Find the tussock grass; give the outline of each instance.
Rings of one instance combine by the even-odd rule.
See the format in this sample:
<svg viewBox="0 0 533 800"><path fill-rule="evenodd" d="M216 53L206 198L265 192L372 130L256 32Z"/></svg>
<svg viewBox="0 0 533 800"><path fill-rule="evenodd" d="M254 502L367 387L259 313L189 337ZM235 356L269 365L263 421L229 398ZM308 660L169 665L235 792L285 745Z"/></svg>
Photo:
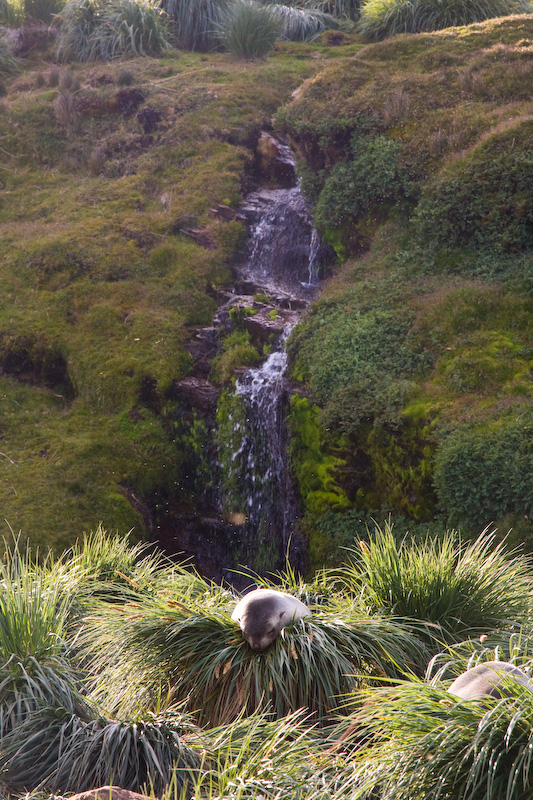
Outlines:
<svg viewBox="0 0 533 800"><path fill-rule="evenodd" d="M335 29L339 27L334 16L321 8L320 3L314 7L310 4L301 7L275 2L270 2L267 7L271 9L274 15L283 24L281 38L290 41L302 42L311 41L328 29Z"/></svg>
<svg viewBox="0 0 533 800"><path fill-rule="evenodd" d="M350 565L339 572L340 583L362 599L373 612L386 613L431 623L427 634L441 640L454 641L525 623L530 619L532 558L516 551L507 552L504 542L496 543L494 533L487 529L473 542L462 541L458 533L451 531L438 538L427 538L420 541L406 538L397 540L389 523L376 527L374 533L353 552Z"/></svg>
<svg viewBox="0 0 533 800"><path fill-rule="evenodd" d="M15 74L19 69L19 61L13 54L6 38L0 31L0 77ZM1 5L0 6L0 24L2 21Z"/></svg>
<svg viewBox="0 0 533 800"><path fill-rule="evenodd" d="M283 24L270 5L262 5L250 0L234 0L224 11L217 26L217 34L221 43L232 55L243 58L261 58L267 55L273 48L277 39L281 36L283 29Z"/></svg>
<svg viewBox="0 0 533 800"><path fill-rule="evenodd" d="M180 789L200 764L200 756L181 740L183 729L180 723L172 724L168 717L163 720L121 722L97 718L86 721L61 709L44 709L31 717L3 740L0 757L3 778L9 785L10 790L21 790L39 785L54 793L87 791L96 787L112 783L126 789L141 791L144 786L159 794L171 784Z"/></svg>
<svg viewBox="0 0 533 800"><path fill-rule="evenodd" d="M429 32L456 26L463 26L489 19L530 12L531 6L528 0L472 0L449 0L443 3L438 0L367 0L362 6L357 29L366 41L377 41L397 34Z"/></svg>
<svg viewBox="0 0 533 800"><path fill-rule="evenodd" d="M105 61L115 59L127 54L142 56L159 54L168 50L170 45L165 15L159 6L150 0L111 0L107 3L100 0L68 0L59 15L60 23L57 44L57 55L62 61L75 60L81 62L86 62L100 59Z"/></svg>
<svg viewBox="0 0 533 800"><path fill-rule="evenodd" d="M200 721L211 726L226 723L238 717L243 709L249 714L258 709L266 709L279 718L304 706L321 718L342 705L341 696L353 690L365 679L377 674L395 674L409 663L425 663L428 657L414 629L393 619L365 614L356 603L338 595L312 608L312 618L287 627L284 632L265 653L256 653L246 643L239 628L229 617L237 600L219 587L204 584L204 591L198 592L198 577L192 576L193 591L183 591L175 582L151 595L139 593L136 599L121 607L114 604L103 605L88 617L83 637L84 651L96 674L103 674L92 695L102 704L109 705L113 697L122 704L122 712L146 701L147 696L158 697L167 681L175 699L186 703L186 709L197 714ZM126 678L130 674L128 694L117 690ZM131 675L137 676L137 687L132 685Z"/></svg>
<svg viewBox="0 0 533 800"><path fill-rule="evenodd" d="M355 798L369 798L377 795L384 800L401 800L421 796L430 800L445 796L463 800L467 798L482 797L488 800L513 800L530 796L533 765L531 760L533 720L533 694L525 687L509 678L505 680L506 697L500 700L489 697L481 703L473 701L458 701L447 693L448 681L439 684L437 675L431 683L413 679L402 682L395 687L377 690L354 720L354 730L363 725L369 741L346 766L346 795Z"/></svg>

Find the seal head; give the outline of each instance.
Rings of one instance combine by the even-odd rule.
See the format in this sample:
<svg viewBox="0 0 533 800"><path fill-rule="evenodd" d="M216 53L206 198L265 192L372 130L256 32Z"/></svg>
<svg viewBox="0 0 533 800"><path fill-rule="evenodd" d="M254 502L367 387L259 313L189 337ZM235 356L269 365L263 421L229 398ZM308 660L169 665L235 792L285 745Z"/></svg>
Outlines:
<svg viewBox="0 0 533 800"><path fill-rule="evenodd" d="M292 595L268 589L257 589L247 594L239 601L232 614L232 620L239 623L244 636L252 649L258 651L264 651L277 637L285 626L294 621L311 615L310 611L306 605Z"/></svg>

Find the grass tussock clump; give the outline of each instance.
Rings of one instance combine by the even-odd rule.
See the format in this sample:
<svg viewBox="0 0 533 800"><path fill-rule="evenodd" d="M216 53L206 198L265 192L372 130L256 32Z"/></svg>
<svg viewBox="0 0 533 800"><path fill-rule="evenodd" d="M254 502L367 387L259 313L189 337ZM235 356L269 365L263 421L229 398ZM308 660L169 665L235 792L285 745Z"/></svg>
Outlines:
<svg viewBox="0 0 533 800"><path fill-rule="evenodd" d="M452 642L527 623L531 609L531 582L532 562L530 557L516 552L508 552L504 542L496 543L494 536L487 528L474 542L463 541L455 531L449 532L438 538L427 538L420 541L406 538L398 540L389 524L376 527L374 533L352 553L350 564L340 571L339 580L375 612L428 622L437 640Z"/></svg>
<svg viewBox="0 0 533 800"><path fill-rule="evenodd" d="M369 742L358 753L345 770L348 792L361 800L377 796L385 800L407 800L419 796L432 800L445 796L459 800L481 796L487 800L516 800L530 796L533 707L533 692L513 679L505 678L505 698L486 698L483 702L459 700L448 693L449 680L442 680L442 670L431 679L403 681L396 686L374 692L361 713L354 718L354 730L363 725ZM531 668L531 662L517 665L527 673ZM461 672L474 664L463 661Z"/></svg>
<svg viewBox="0 0 533 800"><path fill-rule="evenodd" d="M326 600L315 605L309 600L313 618L286 627L284 632L265 653L257 653L249 647L230 615L237 601L234 596L193 576L188 586L185 572L181 574L181 587L172 580L149 594L140 593L122 608L113 603L102 605L91 614L82 638L85 652L105 678L96 682L93 694L106 707L114 700L128 713L148 695L157 695L165 682L171 684L174 698L186 702L186 710L197 713L200 723L214 726L230 722L242 714L264 709L279 718L304 706L320 720L343 703L342 696L356 688L364 680L376 674L396 675L399 666L428 659L415 628L390 618L368 615L355 602L332 593ZM126 676L130 676L127 694L118 689L125 684ZM295 591L295 586L282 586L277 588ZM136 687L131 678L136 675ZM115 665L111 672L106 666Z"/></svg>
<svg viewBox="0 0 533 800"><path fill-rule="evenodd" d="M361 7L361 13L357 28L359 32L366 41L378 41L397 34L429 32L457 26L463 26L489 19L524 13L530 13L532 8L529 0L477 0L473 3L469 0L448 0L444 3L437 0L367 0Z"/></svg>
<svg viewBox="0 0 533 800"><path fill-rule="evenodd" d="M164 792L171 784L179 791L200 765L200 754L192 750L181 738L184 728L181 720L173 724L169 718L124 722L99 718L85 720L62 709L45 708L32 716L3 740L0 757L3 779L13 791L40 785L55 793L82 792L111 782L125 789L139 791L144 787L150 787L153 792Z"/></svg>
<svg viewBox="0 0 533 800"><path fill-rule="evenodd" d="M0 30L0 78L16 73L19 69L19 61L13 54L6 37L2 35Z"/></svg>
<svg viewBox="0 0 533 800"><path fill-rule="evenodd" d="M258 4L252 0L235 0L224 11L217 27L217 32L221 43L232 55L242 58L261 58L267 55L273 48L276 42L281 35L283 28L282 22L275 13L271 6Z"/></svg>
<svg viewBox="0 0 533 800"><path fill-rule="evenodd" d="M370 573L388 577L397 597L399 584L428 584L428 599L435 588L436 565L452 547L402 545L402 553L382 534L380 546L363 548L364 568L318 574L312 583L302 583L291 570L279 577L279 587L300 597L312 610L312 617L288 627L266 652L253 652L230 617L236 598L231 591L201 579L195 572L99 529L58 560L41 559L8 544L0 572L3 589L0 608L0 699L2 703L0 738L0 788L14 795L39 789L59 795L111 784L161 797L241 797L362 798L412 798L416 787L426 796L438 798L431 783L437 770L450 799L467 800L471 786L498 787L501 797L517 800L528 779L533 697L523 686L510 686L507 697L482 704L455 701L446 690L452 679L470 666L490 660L508 660L529 672L531 647L527 618L529 603L515 610L526 622L522 633L510 636L506 620L498 630L484 594L462 587L493 628L490 649L479 639L461 643L431 659L421 639L424 627L400 622L388 611L369 615L370 598L379 594L378 580L365 591L360 584ZM451 602L440 610L443 631L451 629L456 614L463 614L465 630L472 611ZM503 554L496 547L502 585L524 578L511 553L505 577ZM481 576L495 571L486 541L471 559ZM467 550L455 551L458 573ZM187 709L207 727L200 731ZM460 789L452 783L454 774L460 776Z"/></svg>
<svg viewBox="0 0 533 800"><path fill-rule="evenodd" d="M59 17L61 23L59 30L57 44L57 56L64 61L75 60L81 62L93 61L100 59L106 61L118 58L126 54L141 56L162 54L170 47L168 26L165 14L159 6L150 0L111 0L107 3L100 0L68 0Z"/></svg>

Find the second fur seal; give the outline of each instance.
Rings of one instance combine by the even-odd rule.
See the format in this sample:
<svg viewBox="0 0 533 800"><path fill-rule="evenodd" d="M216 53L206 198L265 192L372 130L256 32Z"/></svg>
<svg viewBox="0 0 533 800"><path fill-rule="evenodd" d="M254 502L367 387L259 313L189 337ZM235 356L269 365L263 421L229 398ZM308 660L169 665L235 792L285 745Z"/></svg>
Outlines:
<svg viewBox="0 0 533 800"><path fill-rule="evenodd" d="M296 597L279 591L268 589L257 589L248 593L239 601L232 614L232 620L239 623L245 639L253 650L264 651L277 637L283 628L292 622L312 615L307 606Z"/></svg>
<svg viewBox="0 0 533 800"><path fill-rule="evenodd" d="M452 683L448 690L452 694L462 699L469 700L478 700L486 696L500 698L506 693L502 685L505 680L505 676L510 675L533 692L533 686L528 677L524 672L508 662L492 661L479 664L463 673Z"/></svg>

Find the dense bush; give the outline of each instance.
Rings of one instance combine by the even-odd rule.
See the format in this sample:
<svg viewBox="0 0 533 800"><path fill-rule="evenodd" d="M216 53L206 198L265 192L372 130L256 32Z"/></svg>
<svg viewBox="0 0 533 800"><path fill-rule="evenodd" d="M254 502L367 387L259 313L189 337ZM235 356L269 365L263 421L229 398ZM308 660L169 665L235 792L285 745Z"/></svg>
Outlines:
<svg viewBox="0 0 533 800"><path fill-rule="evenodd" d="M409 378L426 367L426 358L413 351L407 341L409 323L404 314L401 319L394 312L378 311L360 312L356 309L347 311L343 303L331 303L317 308L292 339L290 349L294 362L294 374L308 382L313 397L323 409L323 420L327 425L334 424L343 432L354 432L363 421L373 421L377 424L398 425L400 418L400 411L409 387Z"/></svg>
<svg viewBox="0 0 533 800"><path fill-rule="evenodd" d="M372 209L383 209L386 205L404 200L412 195L414 187L414 174L412 168L400 162L401 143L383 136L373 138L355 137L351 147L352 160L346 162L342 161L335 164L326 180L315 209L315 217L317 226L322 229L338 227L347 222L354 222L366 212Z"/></svg>
<svg viewBox="0 0 533 800"><path fill-rule="evenodd" d="M437 0L366 0L361 7L361 14L358 26L358 30L367 41L377 41L401 33L415 33L435 31L453 26L462 26L496 17L500 17L512 14L527 13L532 9L528 0L464 0L448 0L444 2Z"/></svg>
<svg viewBox="0 0 533 800"><path fill-rule="evenodd" d="M501 416L482 425L464 425L444 438L436 454L435 483L441 507L447 511L450 524L466 526L471 531L481 520L497 520L512 512L530 517L533 512L533 485L531 478L533 471L533 417L530 411L518 411L513 414Z"/></svg>
<svg viewBox="0 0 533 800"><path fill-rule="evenodd" d="M168 49L169 43L167 21L159 6L150 0L110 0L106 3L101 0L68 0L60 16L61 23L58 35L57 49L58 57L63 60L91 61L99 59L108 60L117 58L127 53L138 55L149 55L158 54Z"/></svg>
<svg viewBox="0 0 533 800"><path fill-rule="evenodd" d="M531 186L533 182L533 165L530 155L530 146L533 135L533 121L524 121L513 125L502 133L495 133L483 141L465 156L444 169L440 175L426 186L414 217L415 229L421 241L434 247L445 246L451 242L455 245L514 252L533 247L533 209L530 200Z"/></svg>

